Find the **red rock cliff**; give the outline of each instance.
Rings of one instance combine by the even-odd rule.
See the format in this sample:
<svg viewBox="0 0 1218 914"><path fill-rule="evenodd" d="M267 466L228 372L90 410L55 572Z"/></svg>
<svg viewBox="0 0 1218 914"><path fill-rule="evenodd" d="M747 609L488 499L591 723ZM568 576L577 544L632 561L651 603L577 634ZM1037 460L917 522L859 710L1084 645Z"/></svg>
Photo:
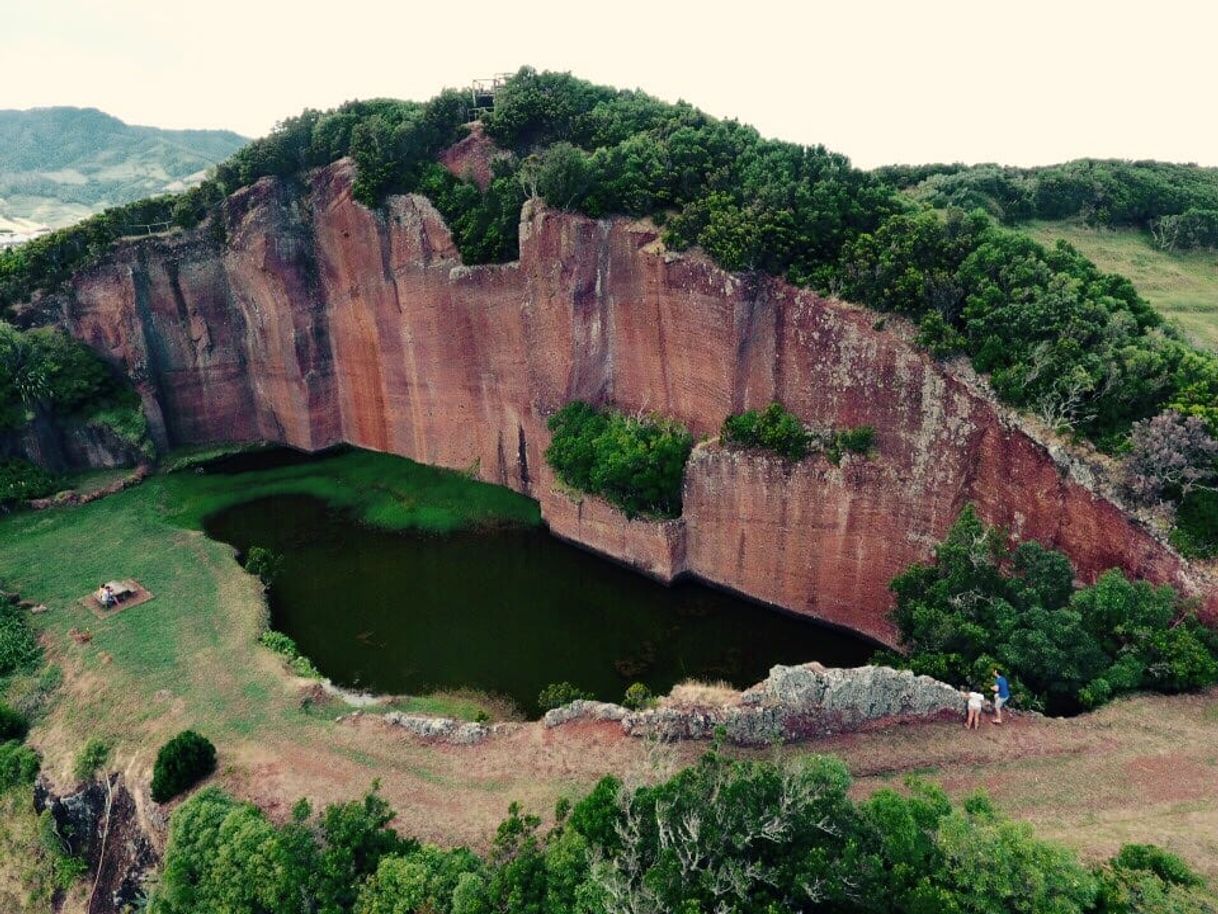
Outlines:
<svg viewBox="0 0 1218 914"><path fill-rule="evenodd" d="M537 497L553 531L666 579L685 572L781 606L891 641L886 582L908 562L925 558L966 502L975 501L985 519L1067 551L1086 580L1114 564L1146 578L1175 583L1216 603L1198 574L1014 423L974 381L931 360L897 333L876 329L874 313L775 282L752 286L697 257L664 253L651 227L622 220L596 220L525 207L518 264L463 267L440 216L423 197L394 197L379 215L352 201L349 162L312 173L306 194L268 178L229 199L227 245L222 249L198 236L169 237L121 246L107 261L77 277L63 315L71 330L133 374L163 441L273 440L312 450L343 442L466 470ZM686 471L684 517L669 523L630 522L596 499L574 500L558 491L544 460L547 415L574 397L676 416L698 435L714 435L726 413L779 400L806 420L835 426L869 424L878 430L876 458L844 460L840 468L815 458L791 467L769 457L700 446Z"/></svg>

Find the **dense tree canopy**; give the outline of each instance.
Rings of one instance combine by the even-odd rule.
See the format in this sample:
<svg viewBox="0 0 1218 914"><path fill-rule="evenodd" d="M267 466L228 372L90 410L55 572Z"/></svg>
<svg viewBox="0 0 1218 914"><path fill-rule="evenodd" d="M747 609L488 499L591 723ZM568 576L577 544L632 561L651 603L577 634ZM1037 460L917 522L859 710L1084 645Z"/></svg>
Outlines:
<svg viewBox="0 0 1218 914"><path fill-rule="evenodd" d="M675 422L656 417L641 418L629 417L614 411L603 411L579 401L574 401L555 413L547 422L553 438L545 454L547 461L563 482L577 489L602 496L619 507L629 516L641 514L676 516L680 515L684 467L693 445L693 438L686 429Z"/></svg>
<svg viewBox="0 0 1218 914"><path fill-rule="evenodd" d="M466 94L448 90L425 104L387 100L350 102L330 112L306 111L235 154L203 185L177 198L164 198L113 211L0 256L0 305L56 284L97 256L132 223L170 219L186 227L210 217L213 237L223 238L223 197L267 174L287 178L349 154L357 163L356 196L371 207L390 193L423 192L437 204L468 264L516 258L517 222L525 194L541 194L550 205L592 215L649 215L664 226L665 241L676 249L697 245L728 270L763 272L909 316L922 325L921 341L937 354L967 353L1006 402L1035 412L1052 426L1081 433L1115 451L1134 423L1170 407L1218 423L1218 361L1179 342L1127 280L1102 273L1065 243L1049 249L994 222L1080 213L1106 224L1145 224L1177 247L1210 238L1218 205L1218 170L1159 164L1083 161L1047 169L941 166L860 171L835 152L762 138L749 126L713 118L684 103L668 104L641 93L597 86L565 74L521 69L500 91L482 126L504 151L486 192L435 164L436 153L461 136L472 109ZM947 214L925 209L896 187L919 181L919 195Z"/></svg>
<svg viewBox="0 0 1218 914"><path fill-rule="evenodd" d="M971 688L989 687L995 666L1005 672L1021 704L1057 712L1097 706L1116 696L1139 690L1177 692L1198 689L1218 682L1218 634L1199 623L1172 588L1127 579L1119 569L1106 572L1094 585L1075 589L1073 569L1064 555L1027 540L1011 550L998 530L985 526L969 506L936 550L934 563L912 565L890 583L897 600L893 615L908 657L891 659L939 679Z"/></svg>
<svg viewBox="0 0 1218 914"><path fill-rule="evenodd" d="M1169 250L1216 246L1218 239L1214 233L1218 211L1218 169L1162 162L1082 159L1058 165L1030 168L1007 167L998 165L895 167L878 169L877 176L940 207L980 208L1009 225L1032 219L1080 218L1091 224L1110 226L1131 226L1154 231L1156 241Z"/></svg>
<svg viewBox="0 0 1218 914"><path fill-rule="evenodd" d="M485 858L460 848L447 851L397 836L386 828L393 814L373 792L362 802L331 807L316 817L301 803L288 824L276 826L258 809L208 788L189 800L173 815L162 878L151 894L150 914L222 910L234 914L345 914L620 914L658 912L745 914L815 911L867 914L992 914L997 911L1066 914L1175 911L1213 914L1215 899L1183 861L1150 845L1128 845L1106 865L1089 870L1068 850L1035 838L1030 826L1005 819L980 795L956 807L941 789L913 778L902 790L882 789L860 803L850 799L848 770L838 759L810 754L787 762L733 761L714 751L664 783L631 789L608 777L576 803L560 801L554 827L543 833L539 818L512 804ZM1174 907L1146 906L1153 900L1169 901Z"/></svg>

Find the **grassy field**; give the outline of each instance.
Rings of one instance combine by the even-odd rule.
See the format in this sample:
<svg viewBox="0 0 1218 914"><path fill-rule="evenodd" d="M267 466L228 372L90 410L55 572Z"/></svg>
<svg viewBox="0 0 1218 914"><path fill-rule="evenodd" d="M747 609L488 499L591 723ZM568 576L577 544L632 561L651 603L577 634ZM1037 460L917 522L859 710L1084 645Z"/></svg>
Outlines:
<svg viewBox="0 0 1218 914"><path fill-rule="evenodd" d="M1147 233L1130 229L1111 230L1091 228L1076 222L1059 222L1034 222L1019 226L1044 244L1051 244L1060 238L1065 239L1105 271L1118 273L1129 278L1148 301L1178 325L1195 345L1218 352L1218 252L1166 253L1154 247Z"/></svg>
<svg viewBox="0 0 1218 914"><path fill-rule="evenodd" d="M6 584L50 606L52 611L37 619L53 656L70 665L73 679L95 682L98 691L86 702L63 707L58 716L68 730L85 734L102 719L109 725L100 735L122 744L136 734L160 733L166 708L178 708L200 726L224 738L247 736L271 726L297 726L299 717L267 700L284 686L278 659L253 644L266 623L260 587L233 561L231 548L208 540L197 529L203 517L235 501L277 493L311 494L358 513L367 522L396 529L416 526L439 531L483 523L539 523L537 504L504 489L468 480L457 474L378 454L351 452L329 460L240 475L199 474L189 471L153 478L130 490L78 508L15 515L0 523L0 568ZM156 598L105 620L95 618L80 601L103 580L136 577ZM472 716L483 708L467 694L445 703L442 696L416 700L422 708ZM68 635L70 630L87 631L92 639L80 645ZM239 666L224 658L243 658Z"/></svg>
<svg viewBox="0 0 1218 914"><path fill-rule="evenodd" d="M615 724L575 724L549 731L537 724L512 724L480 746L426 744L370 714L335 722L349 707L318 695L314 682L291 677L281 659L256 643L267 616L261 587L237 564L229 547L205 538L194 526L204 514L237 499L273 491L323 495L389 525L538 522L534 503L502 490L390 457L353 453L328 461L239 476L184 473L149 478L142 485L88 505L0 518L0 578L51 610L35 617L53 673L31 674L0 685L10 700L44 707L30 740L44 756L44 770L61 789L72 785L72 760L91 736L114 742L114 768L123 771L153 820L159 816L145 793L156 748L187 726L208 735L219 748L218 783L282 819L302 795L317 805L356 797L378 778L403 831L431 841L487 847L511 800L545 816L559 797L576 798L607 772L634 782L666 775L706 749L699 743L659 749L624 736ZM1218 692L1207 696L1137 698L1067 722L1027 718L964 737L957 723L899 727L780 751L831 751L847 759L862 794L914 770L925 773L958 795L989 787L1003 809L1093 856L1109 853L1123 840L1159 840L1214 877L1218 869ZM136 577L155 594L155 599L102 621L80 602L102 579ZM506 716L501 704L461 692L402 698L395 706L431 714ZM0 811L0 854L29 844L31 819ZM0 861L0 894L17 876Z"/></svg>

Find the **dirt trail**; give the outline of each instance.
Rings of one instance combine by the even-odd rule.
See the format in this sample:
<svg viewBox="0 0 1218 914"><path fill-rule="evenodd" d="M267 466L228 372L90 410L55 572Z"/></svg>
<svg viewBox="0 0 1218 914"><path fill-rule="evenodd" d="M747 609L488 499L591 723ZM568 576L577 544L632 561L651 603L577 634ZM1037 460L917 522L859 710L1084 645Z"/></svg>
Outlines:
<svg viewBox="0 0 1218 914"><path fill-rule="evenodd" d="M884 786L897 786L911 772L935 780L957 797L984 788L1007 813L1033 822L1041 834L1075 846L1093 859L1109 855L1125 841L1155 841L1178 853L1211 877L1218 877L1218 689L1199 696L1142 697L1118 703L1095 714L1065 721L1022 715L972 733L950 723L913 724L743 755L830 753L843 757L856 777L855 793L861 797ZM300 795L318 804L355 797L378 777L404 831L443 844L467 844L484 850L511 800L532 810L547 815L559 796L575 797L611 771L629 782L665 776L706 749L702 742L660 748L626 736L612 723L576 723L546 731L540 724L522 724L477 746L426 744L370 715L335 726L333 741L324 751L295 744L245 745L224 779L228 787L283 817Z"/></svg>

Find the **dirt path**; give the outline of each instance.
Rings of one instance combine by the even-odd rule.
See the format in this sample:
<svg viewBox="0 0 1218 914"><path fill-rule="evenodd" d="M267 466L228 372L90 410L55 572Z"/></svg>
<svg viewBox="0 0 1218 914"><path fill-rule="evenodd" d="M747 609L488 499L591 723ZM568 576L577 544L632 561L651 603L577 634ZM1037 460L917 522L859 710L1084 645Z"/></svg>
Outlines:
<svg viewBox="0 0 1218 914"><path fill-rule="evenodd" d="M1218 877L1218 692L1200 696L1144 697L1118 703L1098 713L1066 721L1023 716L972 733L947 723L906 725L754 754L825 752L843 756L856 778L855 792L861 796L885 786L897 786L911 772L936 781L958 797L984 788L1008 814L1034 822L1040 833L1077 847L1091 858L1107 857L1125 841L1153 841L1174 850L1211 877ZM378 776L405 832L443 844L467 844L484 849L512 799L537 812L548 815L559 796L577 797L608 772L635 782L667 775L705 750L705 743L658 747L624 736L614 723L579 723L548 730L537 724L522 724L477 746L426 744L370 715L333 726L333 739L323 752L297 744L244 745L224 780L231 789L283 817L300 795L318 804L355 797Z"/></svg>

